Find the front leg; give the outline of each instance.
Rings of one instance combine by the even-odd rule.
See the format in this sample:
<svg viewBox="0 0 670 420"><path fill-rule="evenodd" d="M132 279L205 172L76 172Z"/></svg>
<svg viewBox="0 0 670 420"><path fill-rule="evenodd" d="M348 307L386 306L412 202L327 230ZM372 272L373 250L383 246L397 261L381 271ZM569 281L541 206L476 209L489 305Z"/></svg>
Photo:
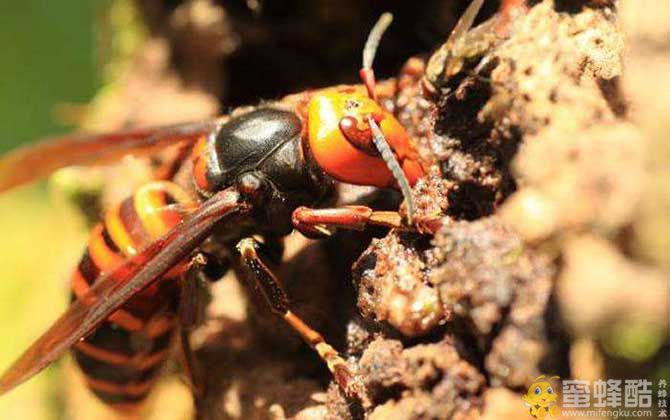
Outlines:
<svg viewBox="0 0 670 420"><path fill-rule="evenodd" d="M353 373L347 363L331 345L326 342L321 334L313 329L296 314L291 311L289 298L275 275L265 264L258 254L257 249L258 243L252 238L245 238L238 243L237 247L242 257L243 262L250 268L256 279L256 289L260 291L274 314L283 319L292 328L299 333L308 345L317 352L319 356L326 364L336 382L348 397L356 397L365 408L371 405L364 385L358 376Z"/></svg>
<svg viewBox="0 0 670 420"><path fill-rule="evenodd" d="M365 206L355 205L336 208L315 209L300 207L293 212L292 219L295 228L308 237L323 236L328 236L333 233L333 229L338 228L357 230L363 230L369 226L379 226L428 234L434 234L441 226L441 221L439 217L415 216L412 224L408 223L400 213L392 211L375 211Z"/></svg>

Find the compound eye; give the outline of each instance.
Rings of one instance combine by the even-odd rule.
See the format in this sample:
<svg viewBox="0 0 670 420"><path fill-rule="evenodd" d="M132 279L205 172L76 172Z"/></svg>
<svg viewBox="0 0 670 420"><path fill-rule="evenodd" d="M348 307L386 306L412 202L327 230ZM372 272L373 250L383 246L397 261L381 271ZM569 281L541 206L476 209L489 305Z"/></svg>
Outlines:
<svg viewBox="0 0 670 420"><path fill-rule="evenodd" d="M374 145L370 128L368 124L360 122L354 117L350 116L344 116L339 123L339 127L346 140L357 149L370 156L378 157L380 156L379 152Z"/></svg>
<svg viewBox="0 0 670 420"><path fill-rule="evenodd" d="M534 391L534 392L536 395L540 395L541 393L541 389L540 387L536 387Z"/></svg>

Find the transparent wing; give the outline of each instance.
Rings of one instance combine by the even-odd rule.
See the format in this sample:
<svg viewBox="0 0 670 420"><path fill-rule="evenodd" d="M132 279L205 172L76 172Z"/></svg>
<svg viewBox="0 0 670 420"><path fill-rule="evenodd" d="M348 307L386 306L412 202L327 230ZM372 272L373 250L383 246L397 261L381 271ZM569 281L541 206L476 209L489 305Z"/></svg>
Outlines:
<svg viewBox="0 0 670 420"><path fill-rule="evenodd" d="M85 165L103 163L117 159L127 154L142 154L151 153L169 145L182 142L191 142L213 130L218 124L219 119L212 119L207 121L149 128L142 128L99 134L76 134L44 139L35 144L16 149L0 158L0 192L42 178L57 169L72 165Z"/></svg>

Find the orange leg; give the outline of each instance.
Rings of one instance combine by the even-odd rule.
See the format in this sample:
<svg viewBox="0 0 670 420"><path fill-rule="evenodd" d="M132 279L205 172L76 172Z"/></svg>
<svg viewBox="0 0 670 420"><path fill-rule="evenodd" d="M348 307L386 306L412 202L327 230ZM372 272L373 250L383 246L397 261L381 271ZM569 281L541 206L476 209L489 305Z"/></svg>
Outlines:
<svg viewBox="0 0 670 420"><path fill-rule="evenodd" d="M331 372L334 379L347 396L358 398L365 407L370 405L365 387L359 378L352 372L347 363L332 346L325 341L321 334L314 330L297 315L291 311L289 299L279 281L270 269L265 264L257 252L258 243L252 238L245 238L240 241L237 246L243 261L251 270L255 276L257 285L274 314L283 319L292 328L299 333L308 345L315 350Z"/></svg>
<svg viewBox="0 0 670 420"><path fill-rule="evenodd" d="M435 233L441 226L440 219L421 216L416 216L411 226L398 212L390 211L375 211L368 207L356 205L337 208L315 209L300 207L293 212L293 224L297 230L309 237L329 236L334 228L342 228L356 230L363 230L368 226L381 226L404 230L416 231L429 234Z"/></svg>

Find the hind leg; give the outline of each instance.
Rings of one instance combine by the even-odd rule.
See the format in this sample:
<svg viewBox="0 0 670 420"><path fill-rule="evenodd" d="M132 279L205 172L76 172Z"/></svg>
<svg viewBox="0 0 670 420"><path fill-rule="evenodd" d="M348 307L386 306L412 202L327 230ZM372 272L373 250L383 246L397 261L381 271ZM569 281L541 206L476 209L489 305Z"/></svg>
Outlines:
<svg viewBox="0 0 670 420"><path fill-rule="evenodd" d="M295 313L291 311L289 299L279 281L269 268L265 264L258 254L257 249L258 243L252 238L245 238L238 243L237 247L242 257L243 262L250 268L256 279L256 289L260 291L274 314L281 318L292 328L299 333L308 345L317 352L319 356L326 364L334 379L347 396L359 399L364 406L370 405L364 385L360 379L352 372L347 363L331 345L326 342L321 334L313 329Z"/></svg>

